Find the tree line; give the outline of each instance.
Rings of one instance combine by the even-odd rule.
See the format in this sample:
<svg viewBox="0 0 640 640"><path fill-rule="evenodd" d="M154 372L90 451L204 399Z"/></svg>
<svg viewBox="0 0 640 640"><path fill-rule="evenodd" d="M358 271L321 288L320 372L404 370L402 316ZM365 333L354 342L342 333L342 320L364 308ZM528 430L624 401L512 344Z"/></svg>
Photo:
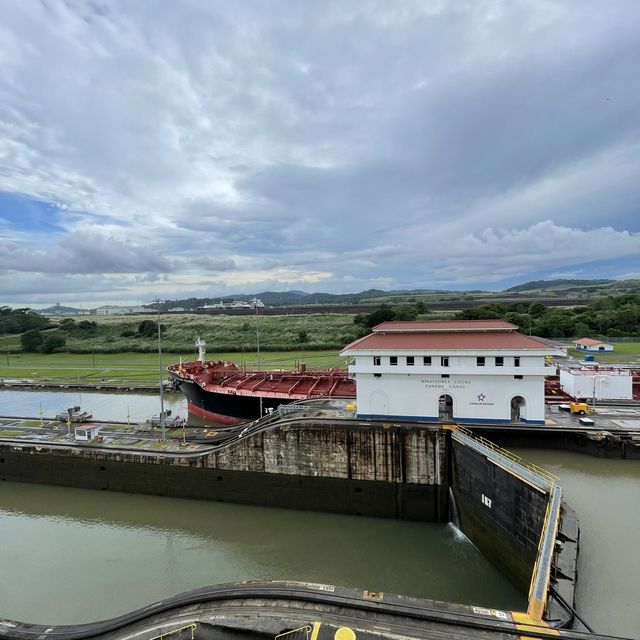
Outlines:
<svg viewBox="0 0 640 640"><path fill-rule="evenodd" d="M521 332L547 338L576 338L587 337L600 339L607 337L640 336L640 294L626 294L598 299L583 306L568 308L548 307L538 302L507 305L496 303L485 304L456 314L456 319L494 319L499 318L519 326Z"/></svg>

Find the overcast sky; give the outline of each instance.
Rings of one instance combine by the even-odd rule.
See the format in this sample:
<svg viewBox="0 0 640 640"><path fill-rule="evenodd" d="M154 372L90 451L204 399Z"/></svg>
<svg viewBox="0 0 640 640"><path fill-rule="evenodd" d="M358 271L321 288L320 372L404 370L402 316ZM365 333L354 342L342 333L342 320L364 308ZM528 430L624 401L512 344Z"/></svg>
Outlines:
<svg viewBox="0 0 640 640"><path fill-rule="evenodd" d="M0 0L0 304L90 306L277 290L351 292L371 288L499 289L538 278L640 278L640 2L634 0L349 1L75 0Z"/></svg>

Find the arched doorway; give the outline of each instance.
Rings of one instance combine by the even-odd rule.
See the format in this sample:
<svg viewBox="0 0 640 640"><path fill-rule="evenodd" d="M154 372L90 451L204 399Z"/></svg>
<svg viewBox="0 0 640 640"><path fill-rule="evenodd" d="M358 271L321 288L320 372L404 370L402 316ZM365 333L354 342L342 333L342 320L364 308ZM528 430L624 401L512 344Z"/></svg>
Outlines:
<svg viewBox="0 0 640 640"><path fill-rule="evenodd" d="M511 407L511 422L517 422L525 420L526 417L525 412L526 400L521 396L516 396L512 398L510 407Z"/></svg>
<svg viewBox="0 0 640 640"><path fill-rule="evenodd" d="M369 399L369 415L389 415L389 398L385 392L378 390L371 393Z"/></svg>
<svg viewBox="0 0 640 640"><path fill-rule="evenodd" d="M446 420L453 421L453 400L452 396L447 394L442 394L438 399L438 414L440 420Z"/></svg>

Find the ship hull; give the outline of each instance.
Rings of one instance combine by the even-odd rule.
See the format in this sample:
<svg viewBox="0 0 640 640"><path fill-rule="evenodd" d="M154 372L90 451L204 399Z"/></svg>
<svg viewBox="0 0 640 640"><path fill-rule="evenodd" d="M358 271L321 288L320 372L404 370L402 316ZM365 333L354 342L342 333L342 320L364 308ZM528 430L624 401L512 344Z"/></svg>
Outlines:
<svg viewBox="0 0 640 640"><path fill-rule="evenodd" d="M254 420L263 415L270 409L275 409L282 404L287 404L293 401L281 398L272 398L253 395L249 396L232 393L218 393L203 389L195 382L188 380L179 380L179 388L186 397L189 412L206 420L220 424L235 425Z"/></svg>

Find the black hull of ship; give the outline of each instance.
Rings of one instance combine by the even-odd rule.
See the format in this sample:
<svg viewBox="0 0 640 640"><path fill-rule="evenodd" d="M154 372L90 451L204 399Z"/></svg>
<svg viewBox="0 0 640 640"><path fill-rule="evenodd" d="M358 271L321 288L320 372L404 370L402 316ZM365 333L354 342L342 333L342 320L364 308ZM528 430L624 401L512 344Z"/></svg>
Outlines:
<svg viewBox="0 0 640 640"><path fill-rule="evenodd" d="M179 389L186 396L189 412L210 421L220 424L232 425L245 423L256 419L262 415L269 409L275 409L282 404L287 404L294 401L280 398L261 397L254 395L224 394L204 390L193 381L184 380L179 383Z"/></svg>

